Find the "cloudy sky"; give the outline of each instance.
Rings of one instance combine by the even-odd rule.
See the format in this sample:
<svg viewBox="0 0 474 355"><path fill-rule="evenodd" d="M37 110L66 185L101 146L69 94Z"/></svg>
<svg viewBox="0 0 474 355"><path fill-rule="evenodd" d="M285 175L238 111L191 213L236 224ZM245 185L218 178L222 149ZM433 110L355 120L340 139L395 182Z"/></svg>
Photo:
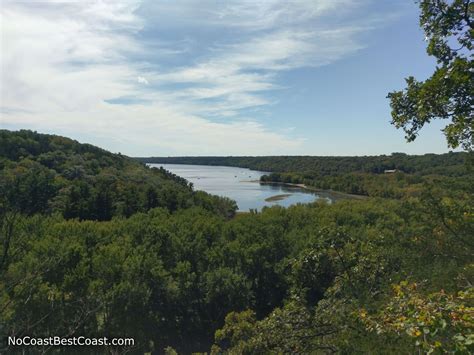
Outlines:
<svg viewBox="0 0 474 355"><path fill-rule="evenodd" d="M396 152L419 153L446 151L446 144L437 122L422 131L420 138L415 143L405 144L402 132L390 125L390 110L386 94L404 86L403 78L411 74L424 80L436 65L425 53L424 37L418 26L418 10L412 0L332 0L248 1L200 0L186 1L132 0L30 1L0 0L1 8L1 109L0 127L8 129L28 129L64 135L132 156L167 155L258 155L281 154L330 155L369 155Z"/></svg>

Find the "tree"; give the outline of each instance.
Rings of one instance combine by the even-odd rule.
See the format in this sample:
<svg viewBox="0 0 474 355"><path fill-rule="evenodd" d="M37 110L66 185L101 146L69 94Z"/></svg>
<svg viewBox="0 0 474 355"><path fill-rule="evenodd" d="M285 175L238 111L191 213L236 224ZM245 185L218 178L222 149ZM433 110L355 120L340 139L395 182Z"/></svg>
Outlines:
<svg viewBox="0 0 474 355"><path fill-rule="evenodd" d="M474 299L474 291L472 287L464 291L459 291L456 295L451 295L442 290L425 296L419 292L417 284L403 281L393 286L395 297L375 315L368 315L365 309L360 310L359 316L368 331L379 334L388 333L396 333L400 336L407 336L411 338L417 347L429 354L435 351L446 353L471 353L474 348L474 335L472 331L474 320L474 308L468 304Z"/></svg>
<svg viewBox="0 0 474 355"><path fill-rule="evenodd" d="M425 33L428 44L427 53L437 59L438 65L432 76L425 81L417 81L412 75L406 79L407 87L402 91L395 91L388 94L392 110L392 124L405 131L407 141L414 141L422 127L434 119L447 119L451 121L443 130L449 147L454 148L461 146L467 151L471 151L474 147L474 115L473 111L474 103L474 71L473 52L474 44L473 40L474 34L474 3L469 0L456 0L452 1L438 0L420 0L421 13L420 18L420 25Z"/></svg>

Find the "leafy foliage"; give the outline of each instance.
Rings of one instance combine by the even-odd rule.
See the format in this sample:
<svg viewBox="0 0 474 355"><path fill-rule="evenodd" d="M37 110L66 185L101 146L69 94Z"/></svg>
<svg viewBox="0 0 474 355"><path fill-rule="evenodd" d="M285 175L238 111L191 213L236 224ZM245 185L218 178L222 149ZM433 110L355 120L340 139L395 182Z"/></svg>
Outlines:
<svg viewBox="0 0 474 355"><path fill-rule="evenodd" d="M465 290L472 278L467 267L472 259L472 248L461 240L472 234L472 200L446 199L432 191L430 197L408 201L385 200L341 201L332 205L320 203L283 208L267 208L262 213L240 215L230 220L199 206L172 212L164 208L156 208L144 213L137 213L127 219L116 218L109 221L89 221L65 220L62 216L20 215L15 220L8 261L0 276L0 306L3 331L10 335L34 334L38 336L79 334L87 336L133 336L137 343L134 351L161 351L170 345L179 352L210 351L214 334L217 329L214 351L233 353L278 352L306 353L317 351L372 351L381 347L400 353L412 351L413 343L408 335L401 341L396 333L389 331L373 335L359 319L360 310L366 310L367 314L378 314L392 301L391 284L407 279L424 283L425 292L431 293L442 288L447 296ZM426 215L442 202L443 214ZM454 337L442 343L448 348L453 346ZM462 334L468 335L468 329L461 322ZM459 215L463 217L453 219L449 216Z"/></svg>
<svg viewBox="0 0 474 355"><path fill-rule="evenodd" d="M429 354L437 350L445 352L471 352L474 348L474 309L473 304L474 296L472 288L465 291L460 291L455 295L450 295L442 291L425 296L419 293L417 284L403 281L393 287L395 295L383 309L376 316L368 316L365 310L360 310L360 316L369 331L375 331L379 334L385 332L394 332L414 338L417 345Z"/></svg>
<svg viewBox="0 0 474 355"><path fill-rule="evenodd" d="M129 352L239 354L270 353L394 353L434 352L473 353L473 283L474 187L472 183L472 153L414 156L399 154L375 157L239 157L152 158L139 160L146 162L170 162L241 166L275 173L263 179L370 195L372 199L344 200L330 205L323 202L235 215L235 202L192 190L187 181L161 169L150 169L134 160L62 137L38 134L30 131L12 132L1 130L0 139L0 337L30 335L38 337L83 335L89 337L134 337L134 348L106 348L109 353ZM450 146L461 144L468 150L472 148L472 61L467 57L472 48L472 4L468 1L425 1L421 1L421 23L429 39L428 53L437 57L441 67L423 84L410 79L407 91L391 94L394 122L406 130L412 140L420 128L434 117L453 119L445 130ZM0 343L1 353L23 350ZM458 51L451 48L452 37L464 47ZM396 174L382 175L385 169L401 170ZM54 349L41 346L34 351L47 352Z"/></svg>
<svg viewBox="0 0 474 355"><path fill-rule="evenodd" d="M82 220L109 220L115 216L127 217L137 212L143 212L156 207L163 207L173 212L181 208L200 206L219 213L226 217L232 217L236 210L235 202L225 198L221 198L201 192L194 192L191 185L185 180L163 169L149 168L131 159L119 154L113 154L93 146L79 143L64 137L38 134L30 131L9 132L3 129L0 133L0 197L2 206L30 215L37 213L60 213L66 218L78 218Z"/></svg>
<svg viewBox="0 0 474 355"><path fill-rule="evenodd" d="M420 24L426 35L428 54L437 58L438 66L432 76L423 82L417 81L413 76L406 79L407 86L406 90L389 93L388 97L391 101L393 124L398 128L404 128L407 141L413 141L422 127L434 119L447 119L451 122L443 129L449 146L454 148L460 145L466 150L472 150L474 146L474 115L473 111L474 103L474 64L472 51L474 47L474 3L469 0L456 0L452 1L434 0L421 0L420 5L421 10Z"/></svg>

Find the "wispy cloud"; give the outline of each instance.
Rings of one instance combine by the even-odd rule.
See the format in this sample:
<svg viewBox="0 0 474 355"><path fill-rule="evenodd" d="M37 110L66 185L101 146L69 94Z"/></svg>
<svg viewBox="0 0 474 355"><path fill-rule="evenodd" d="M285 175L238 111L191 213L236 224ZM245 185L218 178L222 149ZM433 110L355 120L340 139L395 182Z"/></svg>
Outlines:
<svg viewBox="0 0 474 355"><path fill-rule="evenodd" d="M2 123L63 132L81 132L102 137L108 135L128 146L123 151L130 154L265 154L298 152L305 140L292 135L291 129L274 131L243 111L253 108L270 107L275 101L270 93L286 88L278 81L280 73L298 68L328 65L363 48L357 37L371 28L345 16L348 9L359 6L350 0L232 2L191 2L85 1L18 2L4 1L1 8L2 23L1 86ZM217 34L193 47L193 34L199 32ZM170 31L179 26L180 38L165 38L163 25ZM149 36L143 36L151 29L156 29Z"/></svg>
<svg viewBox="0 0 474 355"><path fill-rule="evenodd" d="M149 84L148 80L144 77L142 76L138 76L137 78L137 82L139 83L148 85Z"/></svg>

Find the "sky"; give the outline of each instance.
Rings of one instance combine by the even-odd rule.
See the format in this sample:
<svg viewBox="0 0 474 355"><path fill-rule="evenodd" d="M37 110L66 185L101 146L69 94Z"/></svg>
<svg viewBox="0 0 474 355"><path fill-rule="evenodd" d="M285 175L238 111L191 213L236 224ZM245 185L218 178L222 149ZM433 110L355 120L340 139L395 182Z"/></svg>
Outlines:
<svg viewBox="0 0 474 355"><path fill-rule="evenodd" d="M415 143L406 143L403 132L390 124L390 108L386 93L404 88L404 78L410 75L422 80L430 76L437 63L426 54L424 36L418 25L419 10L413 0L329 0L249 1L199 0L187 1L137 0L26 1L0 0L1 24L0 128L13 130L26 129L66 136L131 156L226 155L373 155L403 152L410 154L441 153L449 151L441 130L446 123L435 121L423 129Z"/></svg>

